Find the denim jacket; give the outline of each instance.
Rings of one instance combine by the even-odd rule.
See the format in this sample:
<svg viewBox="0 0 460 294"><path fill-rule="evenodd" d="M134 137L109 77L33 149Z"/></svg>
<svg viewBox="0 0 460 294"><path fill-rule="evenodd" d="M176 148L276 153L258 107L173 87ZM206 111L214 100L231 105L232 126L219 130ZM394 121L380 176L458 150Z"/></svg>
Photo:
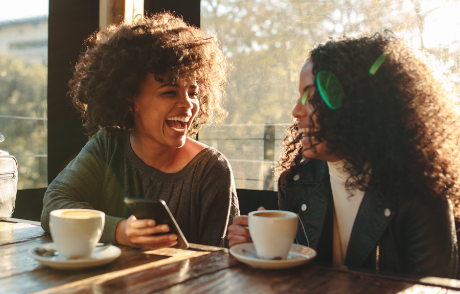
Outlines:
<svg viewBox="0 0 460 294"><path fill-rule="evenodd" d="M439 198L428 201L414 195L407 193L400 197L396 206L385 194L378 192L366 192L364 196L356 217L350 238L344 265L354 268L364 268L384 272L400 273L421 276L433 276L451 278L456 277L458 255L456 235L452 207L449 200L443 198ZM333 200L328 167L326 162L312 159L301 163L294 171L290 170L284 171L279 180L278 195L279 206L281 210L286 210L298 213L299 217L299 225L296 239L296 243L308 246L316 250L318 254L317 261L332 263L333 223Z"/></svg>

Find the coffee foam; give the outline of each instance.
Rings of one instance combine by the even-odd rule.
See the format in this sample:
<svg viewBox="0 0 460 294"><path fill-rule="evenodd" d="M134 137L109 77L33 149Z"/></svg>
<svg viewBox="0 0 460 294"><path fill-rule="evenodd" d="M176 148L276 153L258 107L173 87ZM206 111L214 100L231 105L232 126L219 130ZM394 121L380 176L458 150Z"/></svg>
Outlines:
<svg viewBox="0 0 460 294"><path fill-rule="evenodd" d="M68 211L62 211L58 216L67 218L71 218L84 219L96 217L100 216L100 214L98 213L84 210L78 211L80 210L70 210Z"/></svg>
<svg viewBox="0 0 460 294"><path fill-rule="evenodd" d="M253 215L259 217L279 217L283 218L288 217L288 214L281 212L275 212L271 211L269 212L265 212L261 211L261 212L254 213Z"/></svg>

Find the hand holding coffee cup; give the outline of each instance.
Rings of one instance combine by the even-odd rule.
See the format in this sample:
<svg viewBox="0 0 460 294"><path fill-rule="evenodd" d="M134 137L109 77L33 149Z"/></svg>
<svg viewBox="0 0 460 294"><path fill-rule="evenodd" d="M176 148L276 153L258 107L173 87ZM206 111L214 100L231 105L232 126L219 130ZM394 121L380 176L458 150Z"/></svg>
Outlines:
<svg viewBox="0 0 460 294"><path fill-rule="evenodd" d="M68 259L69 258L90 258L93 251L96 245L99 241L104 227L105 219L105 214L101 211L86 209L58 209L60 210L55 210L50 213L50 229L53 240L59 252L60 258Z"/></svg>
<svg viewBox="0 0 460 294"><path fill-rule="evenodd" d="M286 259L296 236L298 225L298 215L292 212L276 210L265 210L263 211L254 211L249 213L248 220L250 234L258 255L265 258L272 258L278 256Z"/></svg>

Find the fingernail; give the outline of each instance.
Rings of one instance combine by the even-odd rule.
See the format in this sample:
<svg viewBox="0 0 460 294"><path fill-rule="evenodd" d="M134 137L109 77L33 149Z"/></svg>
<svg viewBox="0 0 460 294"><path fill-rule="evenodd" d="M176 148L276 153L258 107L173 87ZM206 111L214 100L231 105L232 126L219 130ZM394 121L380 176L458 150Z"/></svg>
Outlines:
<svg viewBox="0 0 460 294"><path fill-rule="evenodd" d="M172 235L168 238L171 240L176 240L177 238L177 236L176 235Z"/></svg>
<svg viewBox="0 0 460 294"><path fill-rule="evenodd" d="M151 220L149 221L148 222L149 227L150 226L154 226L155 224L155 222Z"/></svg>
<svg viewBox="0 0 460 294"><path fill-rule="evenodd" d="M163 225L161 228L162 231L168 231L168 229L169 229L167 225Z"/></svg>
<svg viewBox="0 0 460 294"><path fill-rule="evenodd" d="M173 241L175 242L171 242L170 245L171 246L173 246L177 244L177 241Z"/></svg>

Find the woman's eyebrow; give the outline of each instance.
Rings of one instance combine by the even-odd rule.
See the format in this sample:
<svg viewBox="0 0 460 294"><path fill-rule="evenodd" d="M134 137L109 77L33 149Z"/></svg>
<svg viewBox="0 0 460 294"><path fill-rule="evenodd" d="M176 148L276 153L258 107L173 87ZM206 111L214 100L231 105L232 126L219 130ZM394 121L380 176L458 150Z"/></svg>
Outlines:
<svg viewBox="0 0 460 294"><path fill-rule="evenodd" d="M174 87L179 88L179 85L175 83L174 84L170 83L164 83L166 84L162 84L158 89L160 89L166 87Z"/></svg>
<svg viewBox="0 0 460 294"><path fill-rule="evenodd" d="M172 87L179 88L179 85L177 83L171 84L173 83L164 83L166 84L162 84L158 89L160 89L166 87ZM196 84L190 86L190 89L197 89L198 87L198 85Z"/></svg>

